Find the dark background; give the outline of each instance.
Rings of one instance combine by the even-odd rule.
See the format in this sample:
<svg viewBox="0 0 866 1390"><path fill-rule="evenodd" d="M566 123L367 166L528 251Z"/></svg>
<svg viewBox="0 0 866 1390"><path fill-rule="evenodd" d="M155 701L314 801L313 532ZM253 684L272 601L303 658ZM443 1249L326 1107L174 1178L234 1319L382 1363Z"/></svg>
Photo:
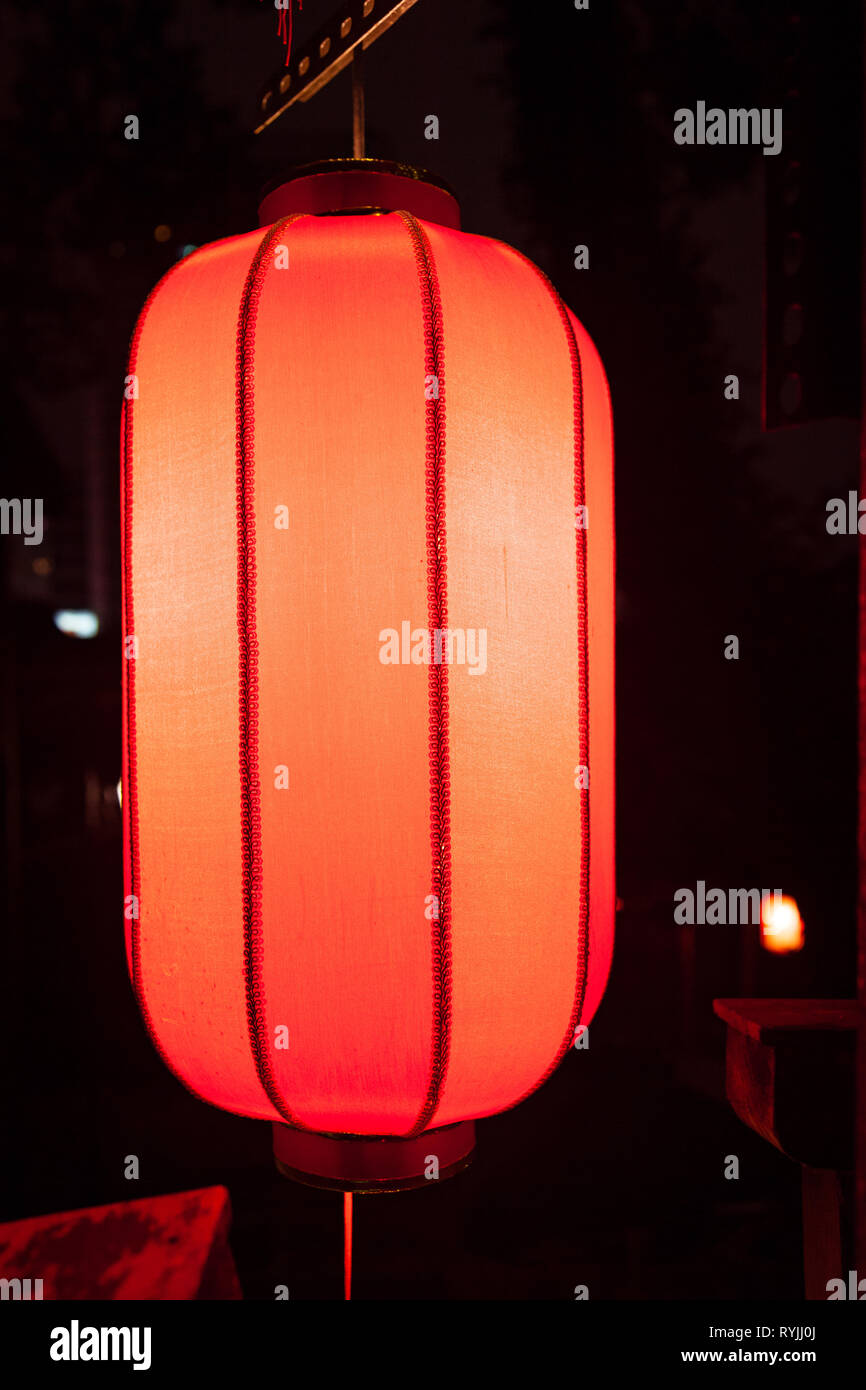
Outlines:
<svg viewBox="0 0 866 1390"><path fill-rule="evenodd" d="M724 1033L710 1001L735 994L848 997L854 993L856 539L826 535L826 501L857 487L857 429L845 372L858 296L857 235L858 5L839 5L829 26L815 4L592 2L589 12L501 0L423 0L367 54L368 153L432 168L459 192L466 230L504 239L536 259L593 335L611 379L617 452L618 640L618 938L612 977L586 1052L573 1052L551 1082L517 1110L481 1123L474 1167L432 1191L356 1200L355 1298L566 1299L583 1283L593 1298L802 1297L798 1169L736 1120L724 1099ZM258 189L289 164L351 151L349 75L254 138L255 93L284 57L268 0L66 0L62 7L5 0L2 117L7 212L0 245L4 496L45 498L46 534L41 548L3 537L4 799L7 848L6 1159L0 1220L225 1182L235 1211L232 1242L246 1298L269 1299L280 1282L298 1299L341 1297L341 1198L283 1181L272 1168L269 1128L206 1107L187 1094L156 1059L133 1002L123 952L121 824L114 788L120 771L120 616L117 435L127 341L146 293L184 249L255 226ZM804 402L786 429L762 430L762 362L775 383L783 347L764 326L766 240L768 284L781 293L771 184L790 175L790 142L798 142L799 209L809 239ZM673 892L702 878L710 885L779 887L798 898L808 933L802 954L776 958L756 948L756 929L674 926ZM785 105L785 147L776 161L751 148L681 148L673 142L673 111L701 99L723 107ZM53 628L54 610L87 607L99 614L100 636L77 642ZM307 0L295 30L296 47L327 16L332 0ZM724 400L724 376L740 375L740 401ZM140 1156L140 1182L123 1180L127 1154ZM575 244L590 246L590 270L573 269ZM124 116L139 115L140 141L124 140ZM740 1156L740 1181L723 1179L727 1154ZM740 661L723 659L726 635L739 635ZM440 140L424 140L425 116L440 116Z"/></svg>

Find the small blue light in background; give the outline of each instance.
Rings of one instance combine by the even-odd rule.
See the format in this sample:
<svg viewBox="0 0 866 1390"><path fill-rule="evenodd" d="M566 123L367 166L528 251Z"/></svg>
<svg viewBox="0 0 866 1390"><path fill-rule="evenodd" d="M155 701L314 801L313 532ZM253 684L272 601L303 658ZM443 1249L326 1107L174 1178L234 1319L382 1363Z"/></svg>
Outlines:
<svg viewBox="0 0 866 1390"><path fill-rule="evenodd" d="M91 638L98 634L99 628L99 621L97 615L89 610L57 610L53 616L54 624L62 633L79 638Z"/></svg>
<svg viewBox="0 0 866 1390"><path fill-rule="evenodd" d="M177 259L183 259L197 249L197 246L190 244L186 244L180 248L178 252Z"/></svg>

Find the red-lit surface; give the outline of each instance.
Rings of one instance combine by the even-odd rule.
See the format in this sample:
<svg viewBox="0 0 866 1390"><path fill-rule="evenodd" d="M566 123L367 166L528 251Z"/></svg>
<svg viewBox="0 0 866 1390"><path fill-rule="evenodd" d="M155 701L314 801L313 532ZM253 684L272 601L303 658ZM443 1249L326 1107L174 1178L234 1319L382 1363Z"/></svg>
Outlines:
<svg viewBox="0 0 866 1390"><path fill-rule="evenodd" d="M803 948L805 937L805 929L796 901L792 898L780 895L779 898L769 897L763 900L761 912L761 941L764 948L770 952L783 953L798 951Z"/></svg>
<svg viewBox="0 0 866 1390"><path fill-rule="evenodd" d="M30 1280L31 1298L56 1301L157 1300L233 1300L242 1298L229 1242L231 1211L228 1191L220 1186L32 1217L0 1225L0 1262L4 1278Z"/></svg>
<svg viewBox="0 0 866 1390"><path fill-rule="evenodd" d="M334 1133L398 1135L492 1113L515 1104L545 1078L598 1006L610 966L614 908L612 424L605 375L592 342L531 264L502 244L397 214L307 217L199 249L162 281L144 313L128 369L140 382L125 416L125 631L137 637L138 657L124 662L126 889L141 905L127 942L136 993L161 1056L196 1094L231 1111ZM381 664L379 632L408 620L414 628L487 629L487 668ZM574 505L584 489L589 531L576 530ZM574 786L588 745L591 787ZM441 899L439 921L424 915L434 893ZM276 767L289 768L289 789L275 787ZM277 269L273 251L288 247L289 269ZM288 530L275 527L275 508L288 508ZM432 373L440 377L438 402L424 388ZM288 1050L273 1045L280 1027L288 1029Z"/></svg>

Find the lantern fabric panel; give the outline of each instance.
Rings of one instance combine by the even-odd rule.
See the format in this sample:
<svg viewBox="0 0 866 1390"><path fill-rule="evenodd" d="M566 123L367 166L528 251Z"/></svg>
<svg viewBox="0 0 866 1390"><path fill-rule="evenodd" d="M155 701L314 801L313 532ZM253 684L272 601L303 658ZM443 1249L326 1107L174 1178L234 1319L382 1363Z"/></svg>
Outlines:
<svg viewBox="0 0 866 1390"><path fill-rule="evenodd" d="M194 252L161 282L148 308L129 369L139 375L140 398L126 404L126 633L135 632L139 654L126 673L128 889L140 896L140 920L132 925L132 978L153 1035L167 1061L194 1092L225 1108L335 1134L398 1135L491 1113L515 1103L547 1076L569 1042L572 1023L591 1018L609 972L613 917L613 586L611 421L605 374L591 341L533 266L501 244L396 214L299 218ZM487 635L486 668L382 661L382 632L436 627L436 613L451 631ZM590 789L575 786L587 692ZM584 537L575 528L576 458L591 522ZM579 627L583 586L590 626Z"/></svg>
<svg viewBox="0 0 866 1390"><path fill-rule="evenodd" d="M241 892L241 831L238 762L238 680L236 462L236 342L239 307L250 262L262 235L251 233L200 249L175 267L158 285L139 322L127 372L137 378L138 397L126 401L125 475L125 634L135 638L138 654L125 662L127 745L132 751L123 793L132 847L127 892L138 898L139 919L132 921L133 983L155 1043L183 1081L205 1099L256 1118L279 1118L260 1087L250 1048L243 985L244 957Z"/></svg>
<svg viewBox="0 0 866 1390"><path fill-rule="evenodd" d="M495 242L430 225L429 233L441 285L447 392L446 435L446 513L449 623L459 630L486 631L487 670L473 675L468 664L448 667L452 851L452 986L450 1059L437 1119L441 1124L502 1109L513 1103L543 1076L565 1035L574 1002L581 914L581 806L572 771L578 755L580 668L574 511L575 468L573 377L564 329L546 286L535 271Z"/></svg>
<svg viewBox="0 0 866 1390"><path fill-rule="evenodd" d="M304 217L279 234L289 253L289 269L267 269L258 311L254 361L259 737L262 772L262 933L267 1034L281 1023L289 1027L289 1049L273 1052L275 1081L300 1123L326 1131L405 1134L418 1116L430 1079L434 1031L430 924L424 903L431 890L428 670L420 666L382 665L379 633L408 619L424 627L427 614L424 337L418 274L410 238L398 217ZM290 789L274 790L273 768L288 765ZM274 527L274 509L287 505L288 530Z"/></svg>

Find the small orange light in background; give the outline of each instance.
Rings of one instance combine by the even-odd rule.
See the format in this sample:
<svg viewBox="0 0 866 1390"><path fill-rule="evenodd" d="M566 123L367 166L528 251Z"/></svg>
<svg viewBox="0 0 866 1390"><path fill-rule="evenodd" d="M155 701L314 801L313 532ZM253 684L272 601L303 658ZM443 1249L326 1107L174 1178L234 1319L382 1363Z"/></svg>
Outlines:
<svg viewBox="0 0 866 1390"><path fill-rule="evenodd" d="M764 948L774 953L786 953L801 950L804 944L805 928L796 900L787 896L767 897L762 901L761 916L761 941Z"/></svg>
<svg viewBox="0 0 866 1390"><path fill-rule="evenodd" d="M154 237L157 242L163 243L169 240L172 234L171 227L166 224L159 224L154 231Z"/></svg>

